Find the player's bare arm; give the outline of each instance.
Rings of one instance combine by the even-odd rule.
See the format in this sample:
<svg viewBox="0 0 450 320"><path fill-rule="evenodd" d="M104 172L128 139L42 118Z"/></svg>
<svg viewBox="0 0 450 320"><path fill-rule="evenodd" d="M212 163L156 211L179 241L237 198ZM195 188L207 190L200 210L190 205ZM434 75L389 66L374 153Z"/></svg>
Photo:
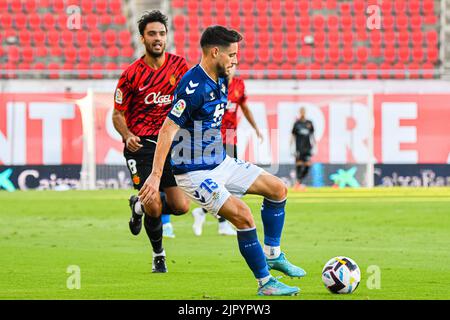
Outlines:
<svg viewBox="0 0 450 320"><path fill-rule="evenodd" d="M263 136L260 131L255 121L252 113L250 109L249 108L247 103L242 103L240 106L245 117L250 124L254 129L258 138L260 141L261 143L263 140Z"/></svg>
<svg viewBox="0 0 450 320"><path fill-rule="evenodd" d="M126 144L126 148L132 152L138 151L142 146L140 143L140 138L132 133L128 128L125 118L124 111L121 111L114 108L112 118L114 127L119 133L122 137L123 140Z"/></svg>
<svg viewBox="0 0 450 320"><path fill-rule="evenodd" d="M159 195L159 189L160 181L164 166L165 161L173 140L180 127L167 117L160 131L155 153L154 158L152 171L139 192L139 196L141 201L145 205L150 205L154 201L155 197Z"/></svg>

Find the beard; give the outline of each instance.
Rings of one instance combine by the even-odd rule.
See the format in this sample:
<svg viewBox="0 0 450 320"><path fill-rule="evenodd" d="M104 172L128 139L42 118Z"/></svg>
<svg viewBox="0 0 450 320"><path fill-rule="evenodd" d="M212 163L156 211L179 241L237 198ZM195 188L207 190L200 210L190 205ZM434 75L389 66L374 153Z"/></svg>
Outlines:
<svg viewBox="0 0 450 320"><path fill-rule="evenodd" d="M216 67L217 73L218 76L222 78L227 78L229 75L226 70L226 68L218 63L217 63Z"/></svg>
<svg viewBox="0 0 450 320"><path fill-rule="evenodd" d="M161 44L161 51L154 51L151 44L145 43L146 52L151 56L154 58L158 58L162 56L165 52L165 44Z"/></svg>

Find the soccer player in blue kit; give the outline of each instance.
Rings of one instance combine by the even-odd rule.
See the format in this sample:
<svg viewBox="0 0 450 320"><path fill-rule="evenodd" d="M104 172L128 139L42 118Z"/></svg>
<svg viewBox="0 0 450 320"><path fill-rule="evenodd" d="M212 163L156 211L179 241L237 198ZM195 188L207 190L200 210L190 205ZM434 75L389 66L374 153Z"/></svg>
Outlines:
<svg viewBox="0 0 450 320"><path fill-rule="evenodd" d="M227 156L222 144L220 128L227 101L227 76L237 63L238 43L243 39L239 33L221 26L207 27L201 37L202 58L200 63L191 69L184 75L176 89L172 108L161 129L155 153L152 171L138 194L141 202L149 204L158 200L160 180L168 150L172 149L172 168L177 184L191 199L210 212L224 217L236 227L239 250L258 282L257 295L296 295L301 289L286 285L270 275L269 269L278 270L291 277L302 277L306 275L305 271L289 262L279 247L284 223L287 188L281 179L270 174L255 165ZM264 247L259 243L255 224L250 208L240 198L245 194L256 194L264 197L261 214L264 230Z"/></svg>

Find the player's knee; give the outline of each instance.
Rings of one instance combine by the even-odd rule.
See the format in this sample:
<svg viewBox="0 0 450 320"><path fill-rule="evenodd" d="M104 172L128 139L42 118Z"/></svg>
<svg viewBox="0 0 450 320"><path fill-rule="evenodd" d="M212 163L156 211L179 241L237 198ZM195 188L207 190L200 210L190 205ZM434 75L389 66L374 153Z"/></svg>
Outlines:
<svg viewBox="0 0 450 320"><path fill-rule="evenodd" d="M180 201L175 204L174 208L172 208L174 216L175 215L182 215L189 211L190 207L189 202L189 200L185 199L184 201Z"/></svg>
<svg viewBox="0 0 450 320"><path fill-rule="evenodd" d="M270 189L270 193L267 197L271 200L280 201L286 199L288 191L287 187L283 181L277 177L274 177L274 181Z"/></svg>

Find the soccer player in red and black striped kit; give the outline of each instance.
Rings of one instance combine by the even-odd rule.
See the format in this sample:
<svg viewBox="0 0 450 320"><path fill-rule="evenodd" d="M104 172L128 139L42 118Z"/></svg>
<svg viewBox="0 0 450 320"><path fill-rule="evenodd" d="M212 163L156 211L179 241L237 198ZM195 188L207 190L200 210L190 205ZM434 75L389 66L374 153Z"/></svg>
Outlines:
<svg viewBox="0 0 450 320"><path fill-rule="evenodd" d="M223 145L226 151L227 155L233 158L237 158L237 129L238 119L237 115L240 107L243 114L255 131L259 140L262 141L263 137L255 121L252 113L248 106L244 79L234 76L236 69L234 65L228 78L228 103L222 120L221 133L223 141ZM202 232L202 227L205 220L206 210L200 208L196 208L191 212L194 218L193 231L195 235L200 236ZM221 235L236 235L236 231L232 227L224 218L219 216L218 219L219 223L218 232Z"/></svg>
<svg viewBox="0 0 450 320"><path fill-rule="evenodd" d="M124 154L133 183L135 189L139 190L151 172L153 163L153 158L160 129L171 107L174 91L180 80L189 68L184 58L165 51L167 39L167 17L157 10L144 13L138 23L141 41L145 48L145 55L134 62L121 74L115 93L115 106L113 114L113 122L116 129L122 136L124 144ZM182 191L177 187L171 168L169 155L166 160L164 170L161 179L160 198L149 206L142 204L137 196L132 195L129 200L132 213L129 223L130 231L135 235L139 234L142 224L142 216L144 216L144 226L153 249L153 255L152 272L167 272L165 260L165 252L162 245L162 231L161 213L184 214L189 210L189 201Z"/></svg>

